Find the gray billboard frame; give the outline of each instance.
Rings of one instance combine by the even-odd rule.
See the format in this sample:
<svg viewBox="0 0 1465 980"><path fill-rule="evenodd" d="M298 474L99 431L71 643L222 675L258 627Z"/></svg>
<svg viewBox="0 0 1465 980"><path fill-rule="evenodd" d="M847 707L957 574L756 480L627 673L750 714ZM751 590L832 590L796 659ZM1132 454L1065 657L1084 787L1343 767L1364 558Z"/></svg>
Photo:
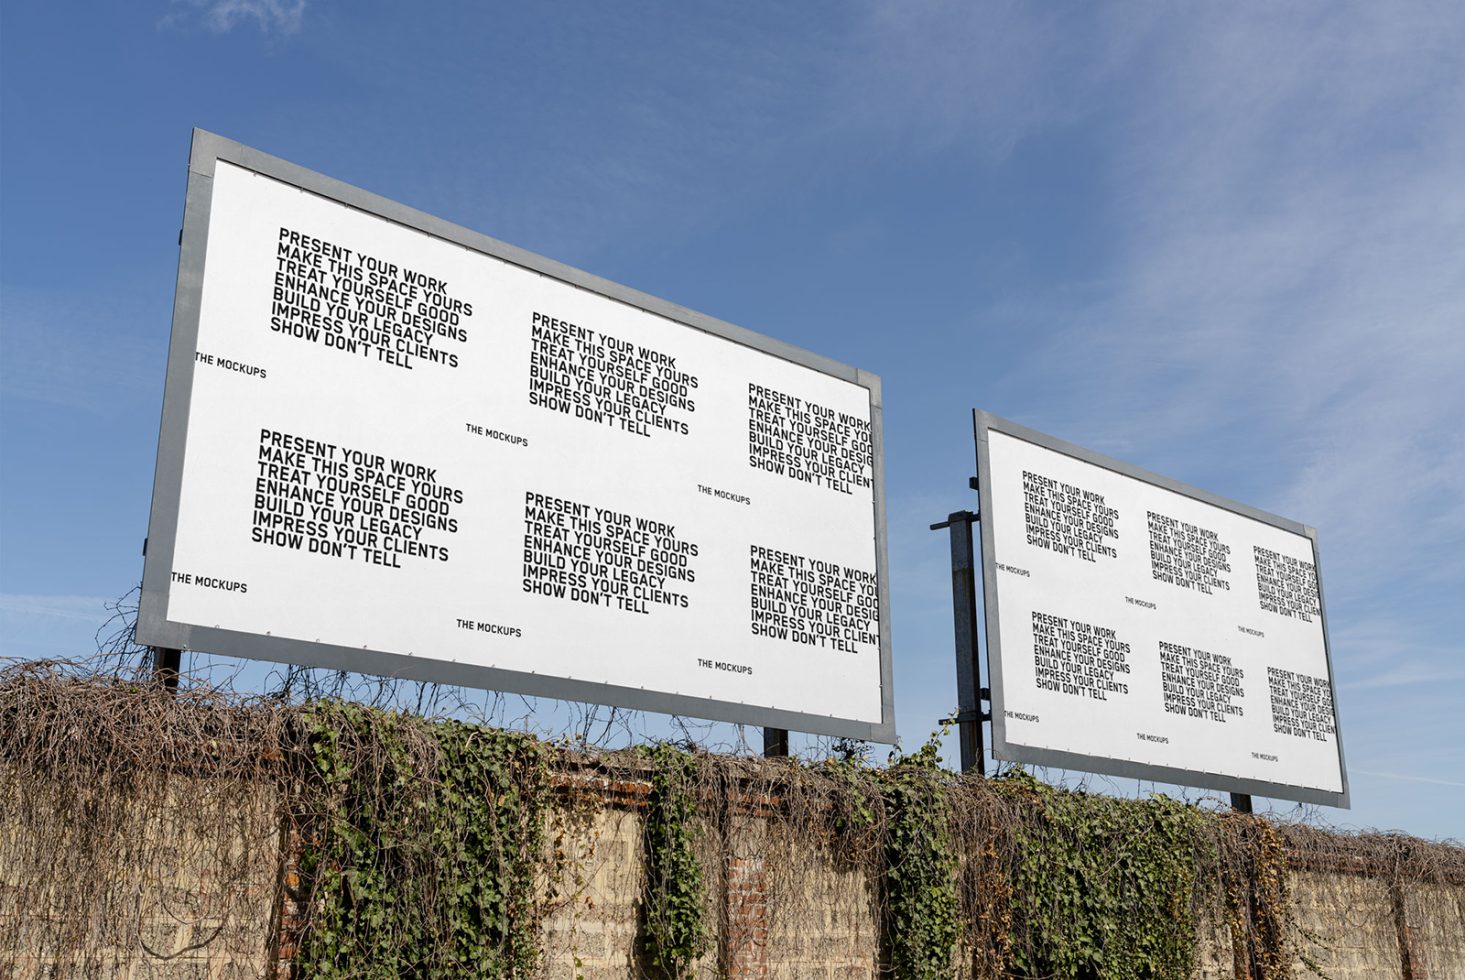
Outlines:
<svg viewBox="0 0 1465 980"><path fill-rule="evenodd" d="M204 651L238 657L502 691L886 743L895 739L881 383L876 375L554 261L209 132L193 130L185 210L137 632L138 641L148 646ZM352 648L170 621L167 617L197 343L215 167L221 160L324 198L509 263L606 298L867 389L871 414L873 523L880 622L881 721L872 722L477 665L397 653Z"/></svg>
<svg viewBox="0 0 1465 980"><path fill-rule="evenodd" d="M1350 803L1349 785L1336 692L1316 529L1223 497L1043 433L979 409L972 410L977 461L984 615L991 699L993 757L1005 760L1280 799L1349 809ZM992 430L1304 537L1310 540L1317 578L1320 619L1334 718L1342 791L1338 793L1294 785L1024 745L1007 740L1003 699L1001 641L998 625L999 605L990 504L982 489L991 486L989 434Z"/></svg>

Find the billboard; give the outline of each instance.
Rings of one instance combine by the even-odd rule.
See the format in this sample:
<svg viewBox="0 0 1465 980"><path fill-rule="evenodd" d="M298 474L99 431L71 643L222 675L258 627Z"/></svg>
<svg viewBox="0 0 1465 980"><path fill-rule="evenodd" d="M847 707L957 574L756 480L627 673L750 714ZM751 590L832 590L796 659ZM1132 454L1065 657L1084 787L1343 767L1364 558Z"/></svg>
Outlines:
<svg viewBox="0 0 1465 980"><path fill-rule="evenodd" d="M1348 797L1313 529L1196 489L978 411L975 415L984 588L991 685L994 753L998 758L1345 807Z"/></svg>
<svg viewBox="0 0 1465 980"><path fill-rule="evenodd" d="M860 738L893 738L879 378L512 247L205 132L195 132L140 620L140 642Z"/></svg>

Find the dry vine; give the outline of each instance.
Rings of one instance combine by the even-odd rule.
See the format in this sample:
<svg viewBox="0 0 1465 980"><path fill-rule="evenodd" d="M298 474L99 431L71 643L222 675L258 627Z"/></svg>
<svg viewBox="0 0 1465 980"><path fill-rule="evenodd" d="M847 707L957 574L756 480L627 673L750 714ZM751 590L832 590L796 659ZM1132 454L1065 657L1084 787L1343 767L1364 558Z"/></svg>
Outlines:
<svg viewBox="0 0 1465 980"><path fill-rule="evenodd" d="M201 946L257 976L274 968L265 951L280 950L335 976L455 975L463 956L497 964L498 976L526 976L549 969L539 950L546 928L574 939L581 918L597 914L588 885L607 859L641 869L640 936L630 969L641 976L725 975L774 948L784 972L839 968L883 975L988 978L1105 971L1103 946L1150 958L1156 975L1185 975L1203 933L1228 949L1239 976L1291 977L1296 960L1315 965L1329 942L1295 921L1296 889L1344 923L1357 910L1349 879L1391 897L1401 924L1411 900L1454 908L1443 920L1465 923L1465 849L1394 835L1349 835L1160 801L1125 801L1045 787L1025 775L986 781L941 771L925 749L884 768L865 764L856 745L818 763L709 754L690 744L654 750L595 750L589 730L628 724L615 714L576 718L576 735L553 746L528 736L301 696L351 692L352 679L293 674L281 695L247 697L186 683L175 696L119 670L18 662L0 671L0 971L102 976L134 964L191 956ZM603 852L598 841L628 819L641 829L640 855ZM464 860L489 871L469 893L456 876ZM442 708L441 692L417 690L422 706ZM672 876L655 881L658 860Z"/></svg>
<svg viewBox="0 0 1465 980"><path fill-rule="evenodd" d="M289 712L265 699L241 699L193 689L172 697L154 686L84 679L55 664L21 663L0 673L0 860L7 916L0 962L19 977L40 962L54 963L59 975L108 975L116 966L139 958L168 959L209 943L236 950L258 945L258 937L239 933L246 925L268 920L279 868L261 856L281 853L280 744Z"/></svg>

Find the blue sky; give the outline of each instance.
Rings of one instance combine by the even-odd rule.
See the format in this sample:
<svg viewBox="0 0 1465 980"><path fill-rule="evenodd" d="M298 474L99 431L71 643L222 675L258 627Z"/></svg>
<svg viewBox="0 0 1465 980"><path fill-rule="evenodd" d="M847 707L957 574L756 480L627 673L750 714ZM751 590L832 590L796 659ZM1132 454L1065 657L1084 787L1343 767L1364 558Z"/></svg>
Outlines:
<svg viewBox="0 0 1465 980"><path fill-rule="evenodd" d="M112 600L140 580L191 126L200 126L537 252L883 375L899 727L911 744L954 704L945 539L925 526L970 503L973 406L1318 527L1354 810L1324 814L1335 823L1465 837L1465 281L1465 13L1455 4L1109 5L939 2L411 4L314 0L118 0L81 5L9 0L0 15L0 421L0 643L8 656L84 655ZM1134 784L1091 779L1094 787L1134 793Z"/></svg>

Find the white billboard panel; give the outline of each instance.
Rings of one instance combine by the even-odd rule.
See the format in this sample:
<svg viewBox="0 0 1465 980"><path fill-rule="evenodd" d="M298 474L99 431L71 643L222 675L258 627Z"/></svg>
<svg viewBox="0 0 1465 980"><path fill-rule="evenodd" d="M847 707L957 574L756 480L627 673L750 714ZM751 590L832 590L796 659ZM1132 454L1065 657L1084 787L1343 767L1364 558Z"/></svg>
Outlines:
<svg viewBox="0 0 1465 980"><path fill-rule="evenodd" d="M1335 707L1313 529L1228 501L980 412L975 414L995 753L998 757L1346 807L1347 787Z"/></svg>
<svg viewBox="0 0 1465 980"><path fill-rule="evenodd" d="M201 132L196 137L139 638L148 643L587 700L839 735L889 739L893 734L886 615L878 378L561 266Z"/></svg>

